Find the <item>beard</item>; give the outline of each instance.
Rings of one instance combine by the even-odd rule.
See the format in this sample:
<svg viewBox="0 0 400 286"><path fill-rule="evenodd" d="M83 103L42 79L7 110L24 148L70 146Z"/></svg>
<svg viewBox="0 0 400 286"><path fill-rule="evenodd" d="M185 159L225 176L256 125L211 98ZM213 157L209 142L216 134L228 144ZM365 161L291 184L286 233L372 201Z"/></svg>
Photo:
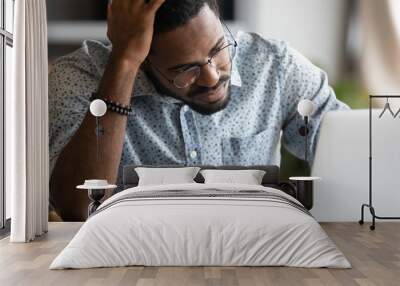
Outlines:
<svg viewBox="0 0 400 286"><path fill-rule="evenodd" d="M179 96L171 90L164 86L160 81L149 69L145 69L145 73L150 79L154 85L157 91L168 96L175 98L182 101L195 111L203 115L210 115L222 110L226 108L231 99L230 94L230 85L228 85L230 81L230 76L226 75L221 77L218 83L214 87L194 86L189 90L188 94L184 97ZM217 101L212 103L207 104L206 102L196 102L195 100L200 98L203 95L207 93L216 91L221 85L225 90L226 94L223 99Z"/></svg>

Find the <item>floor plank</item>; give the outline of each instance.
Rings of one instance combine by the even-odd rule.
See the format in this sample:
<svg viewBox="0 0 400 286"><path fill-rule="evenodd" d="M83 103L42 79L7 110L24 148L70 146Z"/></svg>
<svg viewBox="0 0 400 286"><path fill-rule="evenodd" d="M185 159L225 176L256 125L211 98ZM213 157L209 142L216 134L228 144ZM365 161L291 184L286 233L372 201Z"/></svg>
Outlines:
<svg viewBox="0 0 400 286"><path fill-rule="evenodd" d="M379 222L375 231L370 231L367 225L361 226L356 223L321 223L322 226L331 238L345 254L352 264L353 269L314 269L278 267L128 267L76 270L65 270L49 271L48 267L57 254L63 249L80 227L82 223L60 223L52 222L49 227L49 233L29 244L20 243L10 244L8 238L0 240L0 285L5 286L30 285L86 285L125 285L148 286L178 286L182 285L205 286L225 285L230 286L302 285L307 286L331 285L360 286L383 286L400 285L400 222Z"/></svg>

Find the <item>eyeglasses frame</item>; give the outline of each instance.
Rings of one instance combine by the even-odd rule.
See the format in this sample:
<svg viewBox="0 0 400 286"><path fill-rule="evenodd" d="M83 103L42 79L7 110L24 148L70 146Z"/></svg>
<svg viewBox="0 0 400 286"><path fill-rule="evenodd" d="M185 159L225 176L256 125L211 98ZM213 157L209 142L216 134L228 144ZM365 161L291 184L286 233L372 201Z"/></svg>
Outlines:
<svg viewBox="0 0 400 286"><path fill-rule="evenodd" d="M229 47L233 46L233 50L232 55L230 53L230 62L232 65L233 59L236 53L236 49L238 45L237 41L228 27L221 19L220 21L224 26L228 32L233 41L234 42L229 42L225 46L219 49L212 55L208 57L207 61L203 64L197 65L192 67L187 70L183 71L174 77L174 79L171 79L167 76L155 65L147 58L146 61L157 70L157 72L165 78L169 83L173 84L176 88L181 89L186 88L196 82L201 74L201 68L206 65L210 65L213 66L213 62L212 59L222 51ZM189 83L185 86L178 86L175 81L177 77L183 73L195 68L199 70L199 71L192 83ZM217 66L214 66L217 70L218 71L219 71ZM232 67L231 65L231 69L232 71Z"/></svg>

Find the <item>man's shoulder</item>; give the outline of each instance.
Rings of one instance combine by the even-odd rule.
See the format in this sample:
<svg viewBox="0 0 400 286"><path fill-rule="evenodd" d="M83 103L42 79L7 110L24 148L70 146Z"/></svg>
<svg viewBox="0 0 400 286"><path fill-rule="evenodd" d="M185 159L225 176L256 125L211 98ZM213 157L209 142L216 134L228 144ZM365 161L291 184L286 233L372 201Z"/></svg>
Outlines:
<svg viewBox="0 0 400 286"><path fill-rule="evenodd" d="M54 62L53 66L53 70L57 70L58 67L63 69L66 67L75 68L87 71L91 70L94 72L100 72L103 70L108 58L110 50L110 45L98 41L90 40L84 40L80 48L70 53L60 57Z"/></svg>
<svg viewBox="0 0 400 286"><path fill-rule="evenodd" d="M269 38L265 38L259 34L251 32L247 32L239 31L236 36L238 44L238 50L240 55L246 57L247 55L252 57L257 56L280 57L286 53L289 45L286 41L275 39Z"/></svg>
<svg viewBox="0 0 400 286"><path fill-rule="evenodd" d="M263 68L267 67L274 70L275 72L284 71L290 68L294 67L298 70L311 69L317 69L307 58L294 48L286 41L275 39L267 39L256 33L242 32L238 32L237 36L238 48L238 56L235 62L244 68L252 67L250 68Z"/></svg>

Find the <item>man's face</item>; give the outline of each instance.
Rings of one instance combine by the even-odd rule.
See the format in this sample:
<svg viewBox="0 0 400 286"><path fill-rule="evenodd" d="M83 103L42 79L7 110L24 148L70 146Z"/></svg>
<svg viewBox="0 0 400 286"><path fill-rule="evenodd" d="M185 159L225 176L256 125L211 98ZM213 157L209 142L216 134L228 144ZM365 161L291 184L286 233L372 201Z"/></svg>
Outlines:
<svg viewBox="0 0 400 286"><path fill-rule="evenodd" d="M227 40L224 36L224 31L220 21L211 9L206 4L195 18L190 20L187 24L172 31L156 35L153 39L151 52L148 57L146 68L147 73L160 91L168 95L179 99L183 101L196 111L203 114L211 114L216 112L225 108L229 101L229 85L231 65L229 59L229 53L228 48L221 51L228 59L227 64L217 67L213 65L207 64L207 59L211 56L219 49L227 45ZM183 88L177 88L171 81L181 72L200 65L201 65L200 74L196 81L192 84Z"/></svg>

